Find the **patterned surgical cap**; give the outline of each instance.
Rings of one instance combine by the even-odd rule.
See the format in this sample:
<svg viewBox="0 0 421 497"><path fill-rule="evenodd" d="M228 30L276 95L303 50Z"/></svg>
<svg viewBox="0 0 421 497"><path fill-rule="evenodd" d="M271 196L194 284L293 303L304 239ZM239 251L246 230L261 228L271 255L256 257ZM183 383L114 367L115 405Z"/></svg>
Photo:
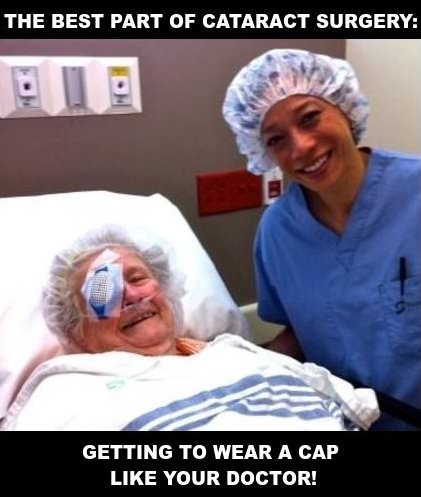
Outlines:
<svg viewBox="0 0 421 497"><path fill-rule="evenodd" d="M223 107L223 116L235 134L239 151L247 157L249 171L255 174L260 174L269 170L277 165L268 155L262 141L260 128L266 112L276 103L292 95L300 94L319 97L340 108L351 121L351 129L354 140L358 143L365 131L369 112L368 101L361 91L355 74L349 63L343 60L301 50L283 49L273 49L254 59L238 73L228 87Z"/></svg>

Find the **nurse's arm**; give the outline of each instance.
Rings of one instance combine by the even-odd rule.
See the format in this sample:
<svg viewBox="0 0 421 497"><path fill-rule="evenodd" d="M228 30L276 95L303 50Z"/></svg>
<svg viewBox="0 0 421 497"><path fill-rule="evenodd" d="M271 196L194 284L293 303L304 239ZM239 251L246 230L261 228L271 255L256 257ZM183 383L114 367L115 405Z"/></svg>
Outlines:
<svg viewBox="0 0 421 497"><path fill-rule="evenodd" d="M295 334L294 330L290 327L286 327L279 332L277 336L270 341L262 345L264 347L270 350L284 354L292 357L300 361L304 361L304 355Z"/></svg>

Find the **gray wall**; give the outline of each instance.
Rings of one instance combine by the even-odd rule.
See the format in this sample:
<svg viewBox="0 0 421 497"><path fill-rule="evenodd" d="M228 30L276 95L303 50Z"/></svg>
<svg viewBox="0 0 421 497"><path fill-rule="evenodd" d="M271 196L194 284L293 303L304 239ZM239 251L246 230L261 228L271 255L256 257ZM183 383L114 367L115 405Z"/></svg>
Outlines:
<svg viewBox="0 0 421 497"><path fill-rule="evenodd" d="M370 103L370 114L368 130L361 145L398 150L421 155L421 39L409 39L401 40L397 39L363 40L353 39L346 42L346 57L357 73L360 84Z"/></svg>
<svg viewBox="0 0 421 497"><path fill-rule="evenodd" d="M279 47L303 48L341 57L345 56L345 40L116 40L39 40L0 40L0 55L85 56L135 56L139 58L143 113L132 115L11 119L0 119L0 196L16 196L80 190L101 189L134 194L148 194L159 192L169 198L180 208L212 258L237 302L243 304L256 300L252 264L252 239L262 209L254 209L201 218L197 214L195 179L197 173L244 167L244 159L237 153L233 137L221 117L221 105L227 85L238 70L253 57L268 49Z"/></svg>

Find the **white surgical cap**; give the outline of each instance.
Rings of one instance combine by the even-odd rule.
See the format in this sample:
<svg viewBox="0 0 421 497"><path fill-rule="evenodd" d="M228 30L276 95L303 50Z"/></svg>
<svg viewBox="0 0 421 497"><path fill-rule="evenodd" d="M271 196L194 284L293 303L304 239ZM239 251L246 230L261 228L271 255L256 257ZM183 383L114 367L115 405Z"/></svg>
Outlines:
<svg viewBox="0 0 421 497"><path fill-rule="evenodd" d="M223 107L223 116L235 134L239 151L247 157L249 171L255 174L260 174L269 170L277 165L268 155L261 137L261 125L266 113L275 103L292 95L308 95L321 98L340 108L350 120L353 138L357 144L366 130L369 111L367 99L360 90L356 76L350 64L344 60L301 50L283 49L273 49L254 59L238 73L228 87Z"/></svg>

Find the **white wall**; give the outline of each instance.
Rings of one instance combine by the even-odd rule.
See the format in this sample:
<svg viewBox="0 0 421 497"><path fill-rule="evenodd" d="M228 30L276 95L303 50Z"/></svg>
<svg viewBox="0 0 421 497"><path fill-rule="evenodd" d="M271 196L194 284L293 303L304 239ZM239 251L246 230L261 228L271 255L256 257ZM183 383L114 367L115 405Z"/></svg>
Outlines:
<svg viewBox="0 0 421 497"><path fill-rule="evenodd" d="M371 110L368 131L363 143L370 146L392 149L421 154L421 40L346 40L346 57L355 69L362 88L369 100Z"/></svg>

